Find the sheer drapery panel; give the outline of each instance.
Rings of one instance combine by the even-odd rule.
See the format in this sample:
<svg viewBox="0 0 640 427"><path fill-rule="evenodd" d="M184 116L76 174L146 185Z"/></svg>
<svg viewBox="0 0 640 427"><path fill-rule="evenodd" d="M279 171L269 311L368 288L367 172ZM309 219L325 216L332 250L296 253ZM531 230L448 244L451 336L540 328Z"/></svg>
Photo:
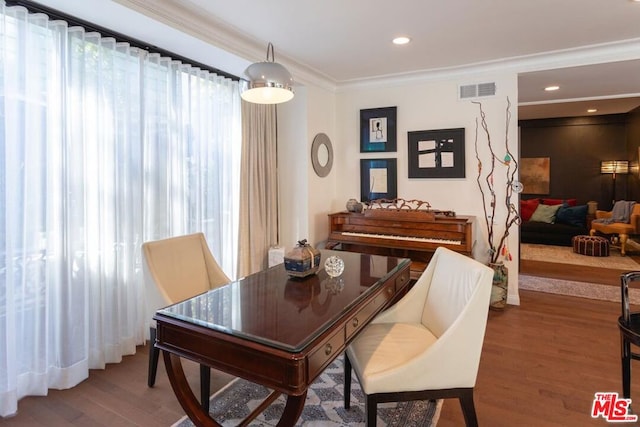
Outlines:
<svg viewBox="0 0 640 427"><path fill-rule="evenodd" d="M3 1L0 12L0 214L0 417L16 413L19 398L29 395L46 395L49 388L61 389L74 386L88 376L88 370L120 361L123 355L135 353L135 346L144 343L149 323L141 265L140 244L145 241L199 231L204 232L216 259L231 277L236 270L241 116L238 83L186 64L146 52L84 30L17 7L6 7Z"/></svg>

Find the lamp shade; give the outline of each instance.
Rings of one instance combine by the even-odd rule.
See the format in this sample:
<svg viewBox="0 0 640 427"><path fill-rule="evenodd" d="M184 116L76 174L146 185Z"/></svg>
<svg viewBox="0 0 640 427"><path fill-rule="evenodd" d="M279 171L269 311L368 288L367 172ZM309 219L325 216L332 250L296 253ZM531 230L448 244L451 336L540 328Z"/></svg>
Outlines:
<svg viewBox="0 0 640 427"><path fill-rule="evenodd" d="M273 45L269 43L267 51L267 61L260 62L252 64L244 71L249 80L248 87L241 95L244 100L252 103L263 104L275 104L285 102L290 100L294 97L293 86L293 78L287 69L279 63L274 62L273 49ZM268 58L271 52L271 60Z"/></svg>
<svg viewBox="0 0 640 427"><path fill-rule="evenodd" d="M601 161L601 173L606 174L629 174L629 162L624 160L616 160L614 161Z"/></svg>

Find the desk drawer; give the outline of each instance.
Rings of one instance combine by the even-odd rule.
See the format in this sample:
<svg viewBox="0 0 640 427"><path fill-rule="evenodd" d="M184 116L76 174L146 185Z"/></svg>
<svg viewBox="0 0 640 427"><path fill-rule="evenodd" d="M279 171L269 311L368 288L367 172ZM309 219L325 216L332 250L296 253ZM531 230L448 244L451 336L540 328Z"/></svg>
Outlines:
<svg viewBox="0 0 640 427"><path fill-rule="evenodd" d="M407 284L410 279L410 270L408 269L404 271L396 278L395 283L395 293L400 292L403 288L407 286Z"/></svg>
<svg viewBox="0 0 640 427"><path fill-rule="evenodd" d="M344 331L341 327L338 331L327 340L322 343L319 348L309 355L309 378L312 380L323 371L330 362L333 361L338 353L342 352L345 343L344 336Z"/></svg>
<svg viewBox="0 0 640 427"><path fill-rule="evenodd" d="M364 325L368 323L367 321L384 306L390 301L392 300L395 294L395 289L394 282L388 282L382 289L375 298L371 301L357 313L348 320L345 331L347 341L351 338L353 334L359 330Z"/></svg>

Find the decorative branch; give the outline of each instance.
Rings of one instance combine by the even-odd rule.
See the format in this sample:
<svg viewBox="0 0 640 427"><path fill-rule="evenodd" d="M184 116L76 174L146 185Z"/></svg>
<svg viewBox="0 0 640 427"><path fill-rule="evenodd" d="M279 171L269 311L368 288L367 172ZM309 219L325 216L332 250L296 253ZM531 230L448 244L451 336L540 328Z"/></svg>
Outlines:
<svg viewBox="0 0 640 427"><path fill-rule="evenodd" d="M512 259L507 247L507 240L510 228L515 224L520 224L520 219L516 207L511 201L513 194L513 186L519 165L509 148L509 125L511 118L511 103L507 97L505 138L504 142L505 156L501 159L496 155L492 142L486 119L486 115L482 107L482 103L477 101L471 101L479 106L480 121L476 118L475 138L474 145L476 158L478 162L478 173L476 181L482 197L482 203L487 233L490 263L496 263L501 255L508 260ZM495 215L498 208L494 176L496 172L496 162L506 167L505 176L507 182L504 194L504 206L506 210L506 215L503 232L497 244L495 244L494 223ZM490 168L483 181L482 176L483 163L478 150L478 135L479 125L487 138L487 144L490 154Z"/></svg>

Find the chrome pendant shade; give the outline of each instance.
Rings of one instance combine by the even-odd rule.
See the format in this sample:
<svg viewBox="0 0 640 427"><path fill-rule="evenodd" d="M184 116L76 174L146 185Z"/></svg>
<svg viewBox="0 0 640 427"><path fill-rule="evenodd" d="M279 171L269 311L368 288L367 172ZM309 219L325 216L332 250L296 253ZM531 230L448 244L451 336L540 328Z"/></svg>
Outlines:
<svg viewBox="0 0 640 427"><path fill-rule="evenodd" d="M267 60L263 62L255 63L251 65L244 71L249 80L248 89L241 94L242 99L251 103L266 104L273 104L282 103L290 100L294 97L293 86L293 78L286 68L280 64L275 62L273 45L269 42L267 50Z"/></svg>

